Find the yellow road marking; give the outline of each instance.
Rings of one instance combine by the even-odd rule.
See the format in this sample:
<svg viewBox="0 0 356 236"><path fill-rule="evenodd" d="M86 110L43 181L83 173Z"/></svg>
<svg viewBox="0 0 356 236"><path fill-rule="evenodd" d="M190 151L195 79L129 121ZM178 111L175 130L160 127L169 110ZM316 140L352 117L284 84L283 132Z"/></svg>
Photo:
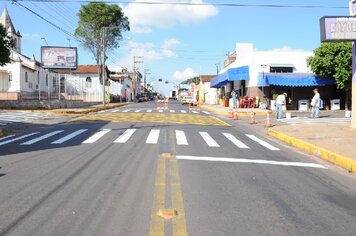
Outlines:
<svg viewBox="0 0 356 236"><path fill-rule="evenodd" d="M155 183L155 188L154 201L151 214L150 230L149 235L152 236L164 236L164 225L165 219L157 215L157 212L165 207L165 202L166 180L166 158L162 157L159 157Z"/></svg>
<svg viewBox="0 0 356 236"><path fill-rule="evenodd" d="M171 158L170 160L169 158L171 165L171 191L172 205L176 211L178 213L176 217L172 218L172 228L173 236L186 236L188 235L186 227L186 223L185 216L184 206L182 194L179 174L178 165L176 158Z"/></svg>
<svg viewBox="0 0 356 236"><path fill-rule="evenodd" d="M109 114L105 113L103 114L99 114L83 116L72 120L74 122L96 122L100 121L109 122L141 122L160 123L183 124L203 125L220 126L230 126L229 124L215 117L209 116L198 115L186 114L169 114L155 113L157 114L149 113L119 113L113 114L115 113Z"/></svg>

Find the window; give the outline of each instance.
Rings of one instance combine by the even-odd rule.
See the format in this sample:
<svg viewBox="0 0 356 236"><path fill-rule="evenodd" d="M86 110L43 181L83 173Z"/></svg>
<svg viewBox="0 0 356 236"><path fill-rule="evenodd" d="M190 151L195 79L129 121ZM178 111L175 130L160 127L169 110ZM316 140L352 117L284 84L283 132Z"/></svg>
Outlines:
<svg viewBox="0 0 356 236"><path fill-rule="evenodd" d="M8 72L8 81L12 81L12 72L10 72L12 71Z"/></svg>
<svg viewBox="0 0 356 236"><path fill-rule="evenodd" d="M91 77L87 77L86 80L86 88L91 88L92 86L92 81Z"/></svg>
<svg viewBox="0 0 356 236"><path fill-rule="evenodd" d="M270 72L273 73L293 73L293 67L282 67L274 66L276 67L271 66L270 68Z"/></svg>
<svg viewBox="0 0 356 236"><path fill-rule="evenodd" d="M25 81L27 84L28 80L28 72L25 72Z"/></svg>

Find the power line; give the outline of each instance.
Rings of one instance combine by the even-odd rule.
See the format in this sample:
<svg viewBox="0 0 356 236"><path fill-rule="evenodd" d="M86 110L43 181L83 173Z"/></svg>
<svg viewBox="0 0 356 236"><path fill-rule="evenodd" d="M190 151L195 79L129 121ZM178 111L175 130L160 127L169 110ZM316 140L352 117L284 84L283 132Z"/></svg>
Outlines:
<svg viewBox="0 0 356 236"><path fill-rule="evenodd" d="M123 1L117 0L119 1L106 1L106 3L125 4L148 5L172 5L195 6L205 6L228 7L243 7L266 8L290 8L313 9L321 8L338 9L348 9L348 6L343 6L321 5L298 5L276 4L253 4L231 3L205 3L183 2L158 2L160 1L145 2L141 1L137 2ZM19 0L22 2L48 2L79 3L89 3L93 1L87 0L77 0L79 1L73 0ZM7 0L0 0L1 1L9 1Z"/></svg>

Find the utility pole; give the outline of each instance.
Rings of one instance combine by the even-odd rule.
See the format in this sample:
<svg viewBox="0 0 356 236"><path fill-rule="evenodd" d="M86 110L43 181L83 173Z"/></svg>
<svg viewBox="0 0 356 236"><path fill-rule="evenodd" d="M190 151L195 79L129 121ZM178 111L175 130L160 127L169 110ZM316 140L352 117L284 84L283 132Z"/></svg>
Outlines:
<svg viewBox="0 0 356 236"><path fill-rule="evenodd" d="M151 73L150 74L151 70L147 68L145 68L144 71L144 93L146 93L146 75L150 75Z"/></svg>
<svg viewBox="0 0 356 236"><path fill-rule="evenodd" d="M103 27L102 30L102 76L103 92L103 106L105 106L105 58L106 54L105 52L106 50L105 45L106 47L105 43L105 39L106 29L108 27Z"/></svg>
<svg viewBox="0 0 356 236"><path fill-rule="evenodd" d="M133 59L133 75L134 73L133 78L134 76L133 81L133 87L132 96L135 102L136 102L136 85L137 81L136 70L136 64L141 63L143 63L143 61L138 61L135 59L141 59L144 57L138 56L134 56Z"/></svg>

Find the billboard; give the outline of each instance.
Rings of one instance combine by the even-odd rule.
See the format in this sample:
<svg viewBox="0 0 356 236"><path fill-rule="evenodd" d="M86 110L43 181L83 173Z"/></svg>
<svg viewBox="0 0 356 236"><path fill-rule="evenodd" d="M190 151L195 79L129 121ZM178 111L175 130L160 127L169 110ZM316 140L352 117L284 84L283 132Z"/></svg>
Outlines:
<svg viewBox="0 0 356 236"><path fill-rule="evenodd" d="M327 42L348 41L356 41L356 17L338 16L327 16L321 18L320 21L321 38L321 42Z"/></svg>
<svg viewBox="0 0 356 236"><path fill-rule="evenodd" d="M42 46L41 49L41 61L44 68L49 69L76 69L77 67L77 63L78 59L77 54L77 48L73 47L58 47L46 46Z"/></svg>

